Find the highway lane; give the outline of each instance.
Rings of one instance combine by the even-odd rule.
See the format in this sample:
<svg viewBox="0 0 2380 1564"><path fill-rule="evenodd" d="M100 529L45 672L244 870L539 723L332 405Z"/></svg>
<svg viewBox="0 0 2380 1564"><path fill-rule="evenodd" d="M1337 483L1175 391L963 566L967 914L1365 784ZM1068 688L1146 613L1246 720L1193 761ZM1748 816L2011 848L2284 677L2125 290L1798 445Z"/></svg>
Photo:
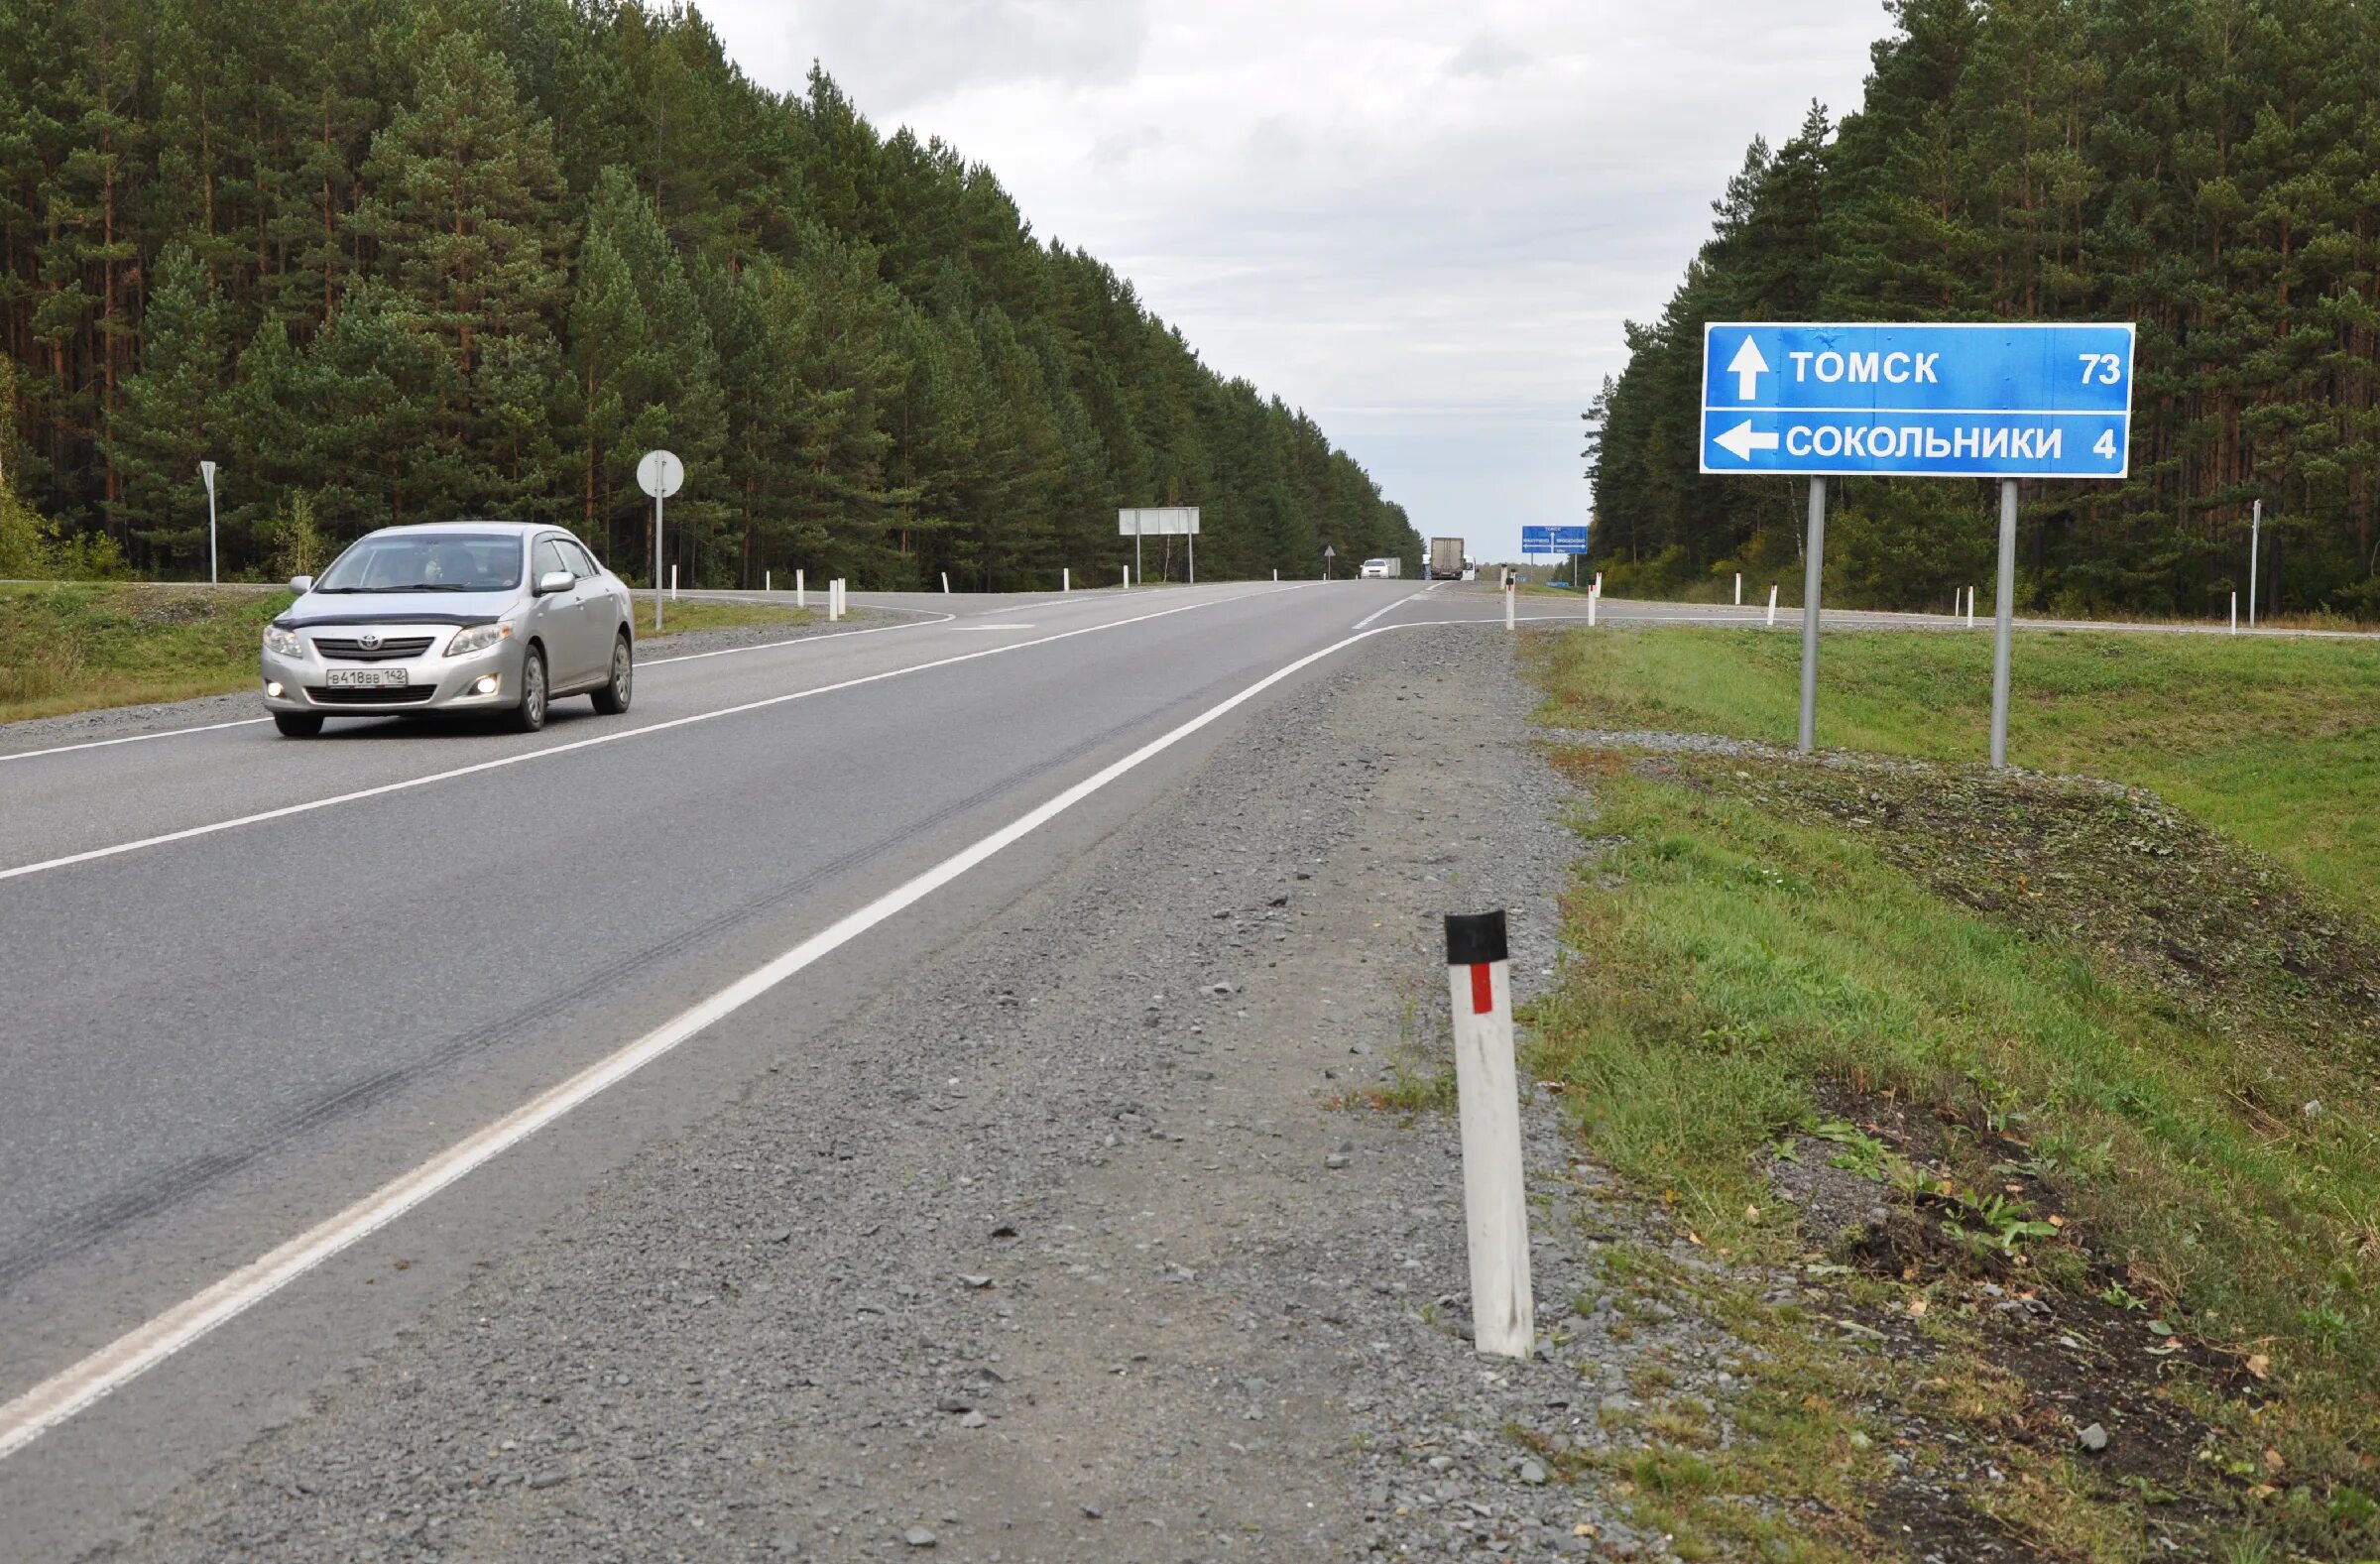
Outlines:
<svg viewBox="0 0 2380 1564"><path fill-rule="evenodd" d="M1380 583L1231 585L968 606L974 617L647 668L628 722L574 718L536 736L377 722L323 743L244 727L46 756L0 768L0 1401L17 1394L881 894L1414 590ZM33 1502L55 1516L119 1510L269 1416L272 1399L402 1325L423 1299L563 1209L574 1191L764 1070L834 1045L834 1023L1136 810L1161 806L1167 782L1232 734L1228 719L1180 746L641 1076L0 1465L0 1512ZM32 866L327 799L346 801L52 868ZM573 750L586 736L637 735Z"/></svg>
<svg viewBox="0 0 2380 1564"><path fill-rule="evenodd" d="M1049 784L1195 695L1292 657L1345 622L1314 593L1249 586L1029 607L1032 618L922 625L902 635L821 641L648 669L629 722L574 716L536 736L384 721L327 741L286 742L267 727L42 758L0 776L0 870L145 842L155 845L0 881L7 931L0 986L15 997L0 1061L1 1292L279 1148L515 1033L583 1032L568 1014L591 997L631 1021L676 1003L829 907ZM327 800L327 806L180 840L160 839Z"/></svg>

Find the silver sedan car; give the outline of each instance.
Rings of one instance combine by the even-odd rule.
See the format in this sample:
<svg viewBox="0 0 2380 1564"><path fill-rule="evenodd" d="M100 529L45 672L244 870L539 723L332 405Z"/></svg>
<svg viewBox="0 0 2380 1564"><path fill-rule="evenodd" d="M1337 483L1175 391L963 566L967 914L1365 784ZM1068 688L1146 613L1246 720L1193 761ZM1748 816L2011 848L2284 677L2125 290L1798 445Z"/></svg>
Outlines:
<svg viewBox="0 0 2380 1564"><path fill-rule="evenodd" d="M554 698L588 692L598 712L620 714L629 708L635 663L630 589L568 533L548 526L496 522L455 522L385 529L366 536L342 552L319 578L298 577L291 584L301 595L264 631L261 672L265 702L282 734L297 737L318 734L326 717L480 711L503 712L526 732L542 728Z"/></svg>

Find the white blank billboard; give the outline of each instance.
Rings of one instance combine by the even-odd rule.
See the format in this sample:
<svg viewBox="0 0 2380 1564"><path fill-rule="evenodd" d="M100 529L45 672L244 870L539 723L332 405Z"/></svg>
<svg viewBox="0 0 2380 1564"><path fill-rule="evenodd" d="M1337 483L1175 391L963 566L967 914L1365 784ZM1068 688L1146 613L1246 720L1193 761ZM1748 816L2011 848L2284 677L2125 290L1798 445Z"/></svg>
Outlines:
<svg viewBox="0 0 2380 1564"><path fill-rule="evenodd" d="M1169 507L1161 508L1122 509L1119 513L1120 537L1151 537L1175 535L1197 535L1200 530L1200 510L1196 507Z"/></svg>

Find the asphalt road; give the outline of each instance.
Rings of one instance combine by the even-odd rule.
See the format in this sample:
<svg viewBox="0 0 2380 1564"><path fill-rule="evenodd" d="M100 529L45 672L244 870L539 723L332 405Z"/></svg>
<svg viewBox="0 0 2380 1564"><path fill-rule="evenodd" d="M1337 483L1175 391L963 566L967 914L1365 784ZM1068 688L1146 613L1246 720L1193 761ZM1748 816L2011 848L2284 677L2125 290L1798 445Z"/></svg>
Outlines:
<svg viewBox="0 0 2380 1564"><path fill-rule="evenodd" d="M1019 598L854 598L884 611L846 634L644 666L630 717L602 719L573 699L541 735L396 721L334 723L319 740L293 743L260 724L178 733L170 708L143 719L152 740L72 749L0 745L0 1404L16 1398L879 897L1285 664L1348 637L1360 622L1501 618L1493 593L1347 582L1227 585ZM0 1460L0 1530L44 1556L87 1542L210 1456L271 1423L290 1395L409 1321L473 1265L511 1251L599 1173L733 1095L791 1034L831 1050L837 1022L1136 810L1163 807L1167 783L1234 733L1228 718L1139 768L537 1136Z"/></svg>

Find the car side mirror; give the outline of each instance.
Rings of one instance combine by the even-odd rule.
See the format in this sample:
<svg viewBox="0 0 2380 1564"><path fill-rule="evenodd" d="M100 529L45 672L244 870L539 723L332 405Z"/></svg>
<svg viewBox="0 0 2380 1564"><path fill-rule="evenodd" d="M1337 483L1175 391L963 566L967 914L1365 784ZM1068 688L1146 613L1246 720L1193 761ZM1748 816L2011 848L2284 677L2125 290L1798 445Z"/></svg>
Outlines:
<svg viewBox="0 0 2380 1564"><path fill-rule="evenodd" d="M540 596L569 591L575 583L575 577L567 570L547 571L536 579L535 590L536 596Z"/></svg>
<svg viewBox="0 0 2380 1564"><path fill-rule="evenodd" d="M315 579L312 575L301 574L294 576L290 579L289 585L292 590L300 594L310 591Z"/></svg>

